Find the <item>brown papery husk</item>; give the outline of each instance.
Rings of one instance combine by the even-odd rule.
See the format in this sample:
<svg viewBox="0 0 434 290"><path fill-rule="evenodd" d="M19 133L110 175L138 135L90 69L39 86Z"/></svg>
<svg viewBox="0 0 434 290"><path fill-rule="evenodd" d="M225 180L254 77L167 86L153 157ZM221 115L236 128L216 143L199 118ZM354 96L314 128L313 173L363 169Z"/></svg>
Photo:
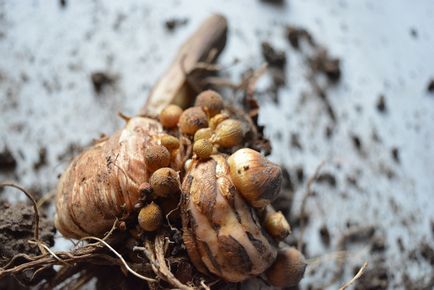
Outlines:
<svg viewBox="0 0 434 290"><path fill-rule="evenodd" d="M124 129L118 131L106 140L98 143L75 158L62 176L57 187L56 202L57 213L55 220L56 227L65 237L74 238L79 238L90 235L101 236L111 228L116 218L127 215L133 211L134 205L140 197L139 185L149 180L149 173L146 169L144 158L146 147L157 144L157 140L152 136L158 136L162 131L161 125L153 120L141 117L136 117L129 120Z"/></svg>

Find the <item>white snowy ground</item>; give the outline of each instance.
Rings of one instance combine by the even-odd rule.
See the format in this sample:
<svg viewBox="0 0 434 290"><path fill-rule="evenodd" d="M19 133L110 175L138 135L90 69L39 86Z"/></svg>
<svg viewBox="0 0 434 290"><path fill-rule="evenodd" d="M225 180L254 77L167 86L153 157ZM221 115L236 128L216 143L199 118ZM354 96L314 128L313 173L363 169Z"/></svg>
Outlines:
<svg viewBox="0 0 434 290"><path fill-rule="evenodd" d="M277 48L285 50L288 58L288 86L281 90L279 106L261 99L261 122L267 126L266 133L274 141L272 159L292 169L303 167L306 176L312 175L321 160L327 160L323 171L335 173L338 186L316 185L317 197L308 201L307 208L312 217L305 236L309 257L315 257L330 252L339 237L345 232L347 220L363 225L377 225L386 235L388 265L397 272L390 289L400 288L402 270L407 270L413 279L428 279L432 269L428 263L410 263L407 256L400 254L396 241L399 236L406 248L415 248L421 240L434 246L430 223L434 220L434 95L425 91L429 81L434 75L434 1L401 1L323 1L319 0L289 1L282 7L265 4L259 1L68 1L64 9L55 1L0 1L0 148L9 147L19 163L15 175L24 187L39 185L46 193L54 188L58 176L67 164L67 160L59 161L58 156L65 152L69 144L87 145L102 133L110 134L123 123L114 114L119 111L133 115L143 103L150 88L169 64L179 45L207 15L217 12L227 16L230 27L228 43L220 63L230 63L235 58L241 59L241 64L232 70L234 76L249 66L261 64L260 41L267 40ZM332 55L341 58L343 76L340 84L328 94L338 119L332 138L328 140L324 137L325 127L331 123L319 98L308 94L303 99L301 92L310 89L305 79L306 66L284 37L286 24L299 25L309 30L318 42L327 47ZM102 96L96 96L89 78L93 71L107 71L118 77L114 90ZM372 258L364 245L355 248L343 280L350 279L354 266ZM327 225L332 237L332 247L326 250L320 241L317 229L323 224ZM169 33L163 22L172 17L188 19L188 24ZM35 172L33 168L40 147L47 147L48 165ZM303 150L289 147L291 133L298 133ZM387 112L381 115L377 110L376 104L380 94L385 96ZM360 136L364 153L355 151L350 135ZM295 209L299 208L304 186L300 186L296 192ZM328 278L308 275L302 285ZM358 188L347 184L348 175L358 177ZM391 150L396 147L399 151L399 164L392 159ZM372 136L375 131L382 142L373 141ZM259 85L259 90L267 85L266 77ZM392 169L395 177L389 178L386 173ZM15 177L4 173L0 179Z"/></svg>

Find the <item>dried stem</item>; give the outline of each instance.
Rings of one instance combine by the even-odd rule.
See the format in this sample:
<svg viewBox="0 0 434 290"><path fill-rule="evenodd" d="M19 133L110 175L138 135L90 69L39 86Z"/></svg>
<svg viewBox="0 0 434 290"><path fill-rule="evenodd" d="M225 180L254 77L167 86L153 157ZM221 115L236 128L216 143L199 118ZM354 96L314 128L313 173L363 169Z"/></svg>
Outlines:
<svg viewBox="0 0 434 290"><path fill-rule="evenodd" d="M102 239L95 237L85 237L80 240L95 240L101 243L105 246L117 256L121 261L127 270L132 274L140 279L150 282L156 282L156 280L142 275L138 273L132 269L130 267L121 254L120 254L106 242Z"/></svg>
<svg viewBox="0 0 434 290"><path fill-rule="evenodd" d="M364 263L355 276L349 281L339 288L339 290L344 290L352 284L363 275L368 265L368 262L364 262Z"/></svg>

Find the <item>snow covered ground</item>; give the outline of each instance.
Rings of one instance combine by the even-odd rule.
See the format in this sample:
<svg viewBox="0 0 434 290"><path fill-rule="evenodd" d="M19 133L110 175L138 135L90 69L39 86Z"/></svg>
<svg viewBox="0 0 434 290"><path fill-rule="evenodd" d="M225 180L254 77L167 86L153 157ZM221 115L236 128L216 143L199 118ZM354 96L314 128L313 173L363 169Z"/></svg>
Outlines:
<svg viewBox="0 0 434 290"><path fill-rule="evenodd" d="M413 279L428 280L432 272L429 262L413 262L400 248L398 240L410 251L425 241L433 248L434 196L434 94L427 92L428 83L434 76L434 2L429 0L419 1L392 0L386 1L324 1L318 0L288 1L281 7L258 1L178 1L66 1L65 8L55 1L0 1L0 151L7 145L18 162L15 174L0 172L0 179L13 178L26 187L48 192L54 188L58 176L67 165L70 155L65 154L72 145L85 146L102 133L110 134L122 124L115 112L132 115L142 106L151 87L169 64L181 43L205 17L213 13L221 13L228 18L230 28L227 47L219 62L229 65L235 57L241 62L230 71L235 78L247 67L259 66L263 62L260 43L265 40L287 53L287 85L281 89L278 105L261 96L261 123L266 125L266 134L272 139L274 148L271 159L287 167L290 172L302 167L306 177L295 193L294 212L299 209L307 177L312 175L319 164L325 161L322 172L332 173L336 179L336 187L320 184L314 186L317 195L306 203L311 218L306 233L308 258L331 254L339 238L347 230L347 222L360 225L375 225L384 236L387 249L384 254L395 275L388 288L402 288L402 273L407 272ZM341 59L342 77L340 83L328 91L328 98L338 118L331 138L325 138L325 132L331 121L318 97L309 93L304 60L290 45L285 36L285 27L289 24L304 27L334 56ZM353 267L376 259L363 243L353 248L342 283L353 275ZM96 71L109 72L115 79L114 87L102 94L95 94L90 77ZM188 23L168 32L164 22L171 18L188 19ZM331 234L331 246L327 247L321 242L318 229L325 224ZM323 277L308 271L302 285L326 281L330 273ZM47 165L35 170L40 148L46 148ZM376 108L381 94L387 109L382 113ZM294 135L298 136L301 147L289 146ZM259 91L268 86L266 77L259 84ZM353 137L360 139L361 149L356 150Z"/></svg>

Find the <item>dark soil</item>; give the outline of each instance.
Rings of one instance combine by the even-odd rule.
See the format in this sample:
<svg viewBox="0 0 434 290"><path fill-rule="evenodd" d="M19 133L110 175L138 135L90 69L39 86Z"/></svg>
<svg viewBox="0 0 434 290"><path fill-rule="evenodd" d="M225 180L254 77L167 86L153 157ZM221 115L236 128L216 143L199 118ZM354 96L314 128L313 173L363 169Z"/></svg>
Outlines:
<svg viewBox="0 0 434 290"><path fill-rule="evenodd" d="M34 213L33 206L26 205L21 203L13 205L3 201L0 205L0 265L4 265L9 259L18 254L23 253L30 255L35 255L39 254L38 248L34 245L29 244L28 241L34 239ZM54 239L55 229L51 220L44 215L40 216L40 238L44 243L50 247L54 245Z"/></svg>
<svg viewBox="0 0 434 290"><path fill-rule="evenodd" d="M188 19L186 18L181 19L173 18L166 21L165 22L165 26L168 31L173 32L179 28L188 24Z"/></svg>
<svg viewBox="0 0 434 290"><path fill-rule="evenodd" d="M1 152L0 153L0 172L9 172L14 171L17 165L16 159L15 158L9 149L7 147Z"/></svg>
<svg viewBox="0 0 434 290"><path fill-rule="evenodd" d="M45 147L41 147L39 150L38 159L33 165L33 169L38 170L42 167L46 165L47 163L47 148Z"/></svg>
<svg viewBox="0 0 434 290"><path fill-rule="evenodd" d="M431 80L430 80L429 84L428 82L427 91L430 93L434 93L434 79L433 79Z"/></svg>
<svg viewBox="0 0 434 290"><path fill-rule="evenodd" d="M91 74L91 79L95 93L97 94L101 94L104 89L108 87L110 87L114 85L116 81L116 77L106 72L95 72Z"/></svg>
<svg viewBox="0 0 434 290"><path fill-rule="evenodd" d="M376 105L377 109L380 113L384 113L387 112L387 108L384 95L380 95Z"/></svg>

